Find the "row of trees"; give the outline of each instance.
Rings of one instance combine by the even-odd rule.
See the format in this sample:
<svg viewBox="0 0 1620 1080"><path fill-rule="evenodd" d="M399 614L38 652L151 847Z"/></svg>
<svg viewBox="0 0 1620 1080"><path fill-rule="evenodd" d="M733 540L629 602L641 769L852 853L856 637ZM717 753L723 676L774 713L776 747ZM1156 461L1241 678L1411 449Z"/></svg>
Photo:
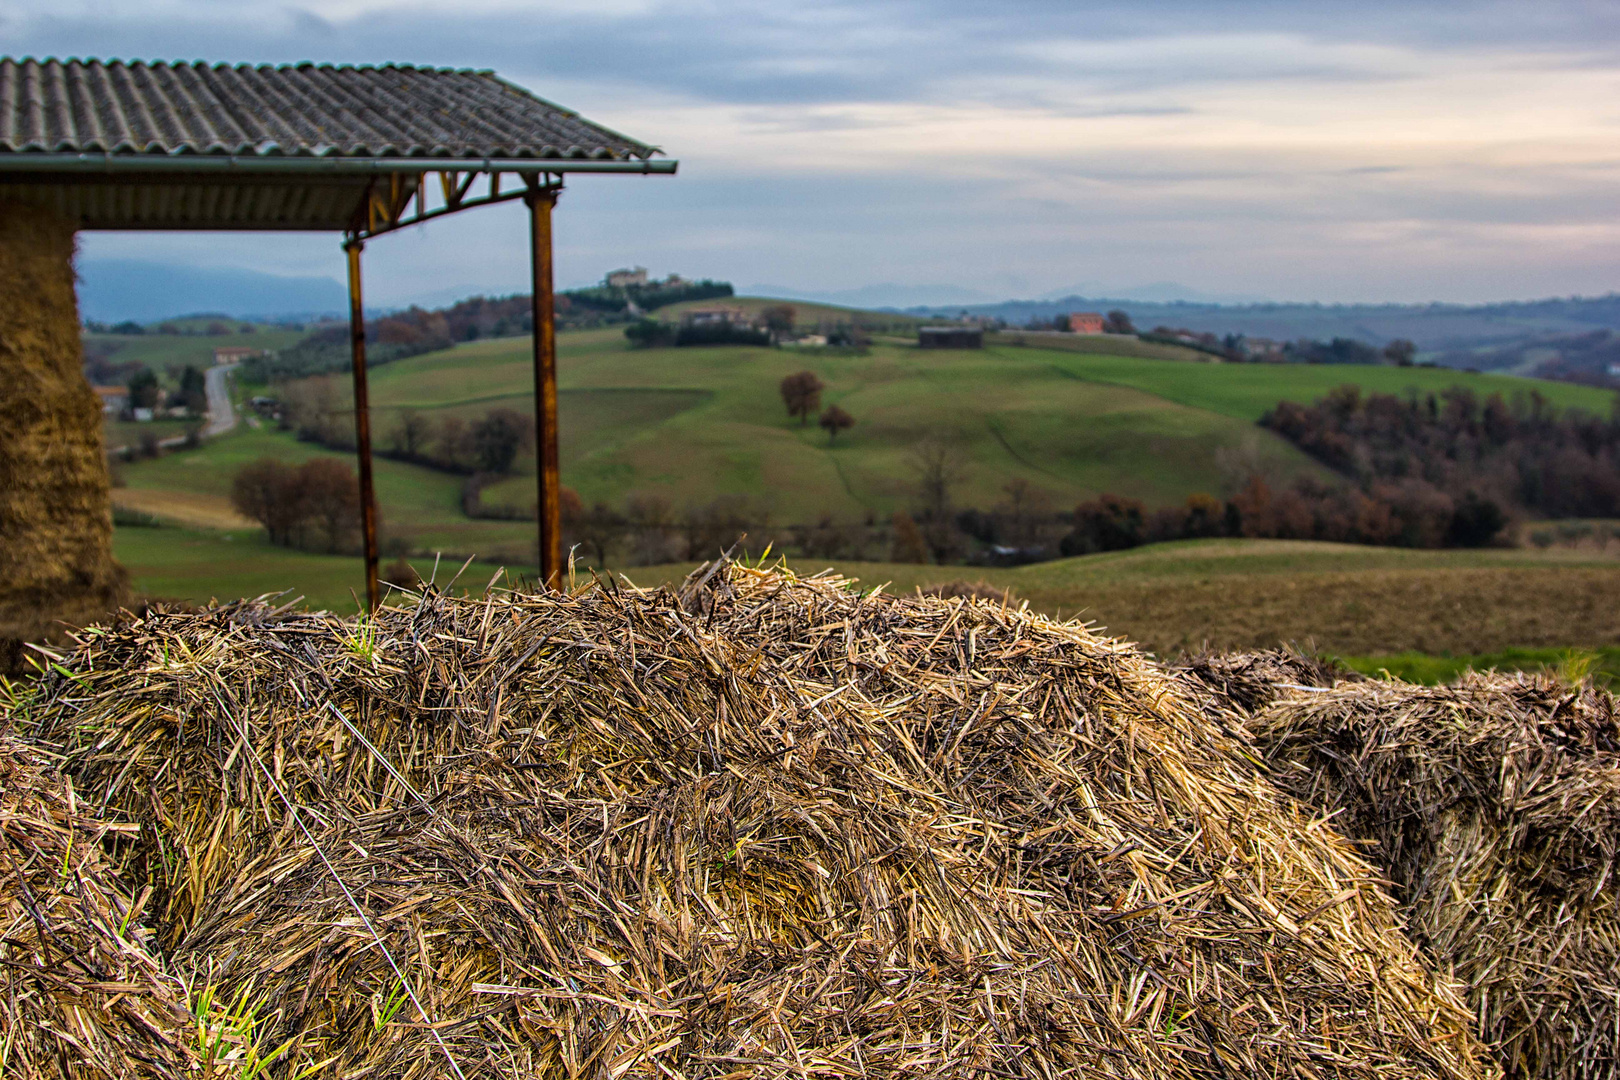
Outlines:
<svg viewBox="0 0 1620 1080"><path fill-rule="evenodd" d="M434 416L409 408L399 410L391 424L381 425L374 436L374 451L381 456L457 474L511 474L519 457L534 448L534 418L509 408L496 407L471 420L453 414ZM339 450L352 450L355 445L352 399L345 381L329 376L318 376L283 384L278 419L281 429L293 431L300 440Z"/></svg>
<svg viewBox="0 0 1620 1080"><path fill-rule="evenodd" d="M271 542L282 546L333 553L353 551L358 545L360 524L358 480L352 468L332 458L319 457L297 466L267 457L240 467L232 483L231 502L238 513L263 525Z"/></svg>
<svg viewBox="0 0 1620 1080"><path fill-rule="evenodd" d="M1509 510L1521 510L1545 517L1620 517L1620 409L1606 419L1580 410L1557 410L1535 390L1505 398L1497 393L1483 399L1464 386L1422 395L1367 394L1355 386L1342 386L1311 406L1284 401L1262 418L1261 423L1348 478L1368 495L1396 484L1404 489L1423 488L1455 501L1472 492Z"/></svg>

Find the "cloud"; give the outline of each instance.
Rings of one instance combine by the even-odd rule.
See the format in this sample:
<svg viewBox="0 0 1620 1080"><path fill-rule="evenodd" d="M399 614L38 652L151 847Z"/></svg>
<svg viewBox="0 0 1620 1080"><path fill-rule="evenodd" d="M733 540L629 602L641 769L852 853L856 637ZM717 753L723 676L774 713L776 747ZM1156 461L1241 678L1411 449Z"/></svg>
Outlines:
<svg viewBox="0 0 1620 1080"><path fill-rule="evenodd" d="M993 291L1117 275L1120 282L1174 279L1207 290L1301 296L1463 298L1521 276L1520 291L1602 292L1620 278L1614 228L1620 6L1588 0L1482 0L1461 13L1453 0L1371 0L1309 4L1278 0L1163 0L1155 4L1037 0L990 6L979 0L760 0L747 4L709 0L465 0L454 7L348 0L266 9L217 0L11 0L7 47L18 53L424 63L487 67L682 158L675 180L579 179L559 214L561 270L583 282L622 262L828 291L880 281L938 282L946 266L959 287ZM513 208L483 211L373 245L379 303L459 280L485 289L524 288L527 265ZM88 249L260 266L281 273L330 273L331 238L181 238L89 237Z"/></svg>

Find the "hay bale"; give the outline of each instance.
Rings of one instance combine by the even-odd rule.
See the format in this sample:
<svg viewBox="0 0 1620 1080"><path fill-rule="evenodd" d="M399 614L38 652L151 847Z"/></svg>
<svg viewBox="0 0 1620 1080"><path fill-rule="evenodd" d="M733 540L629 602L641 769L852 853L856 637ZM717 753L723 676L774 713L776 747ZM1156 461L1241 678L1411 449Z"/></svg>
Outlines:
<svg viewBox="0 0 1620 1080"><path fill-rule="evenodd" d="M1373 842L1370 855L1388 870L1415 938L1462 982L1481 1035L1493 1044L1508 1076L1611 1080L1620 1075L1620 888L1615 872L1620 843L1620 733L1612 695L1588 686L1570 687L1545 676L1474 674L1451 686L1433 688L1394 682L1343 683L1328 693L1289 695L1256 715L1249 724L1279 784L1332 819L1346 835Z"/></svg>
<svg viewBox="0 0 1620 1080"><path fill-rule="evenodd" d="M82 789L149 826L126 856L130 873L151 883L163 943L176 964L211 960L225 989L250 979L267 993L293 1060L332 1058L331 1073L424 1077L455 1067L467 1076L740 1076L1486 1077L1458 999L1419 965L1376 878L1343 841L1299 817L1165 676L1127 645L985 601L861 596L838 581L730 568L677 595L592 587L572 596L496 594L478 602L435 595L359 622L246 605L149 617L88 638L64 663L79 681L50 677L38 721L65 740Z"/></svg>
<svg viewBox="0 0 1620 1080"><path fill-rule="evenodd" d="M83 376L79 321L74 290L74 225L44 209L0 200L0 475L6 478L0 485L0 673L20 666L20 642L52 637L62 620L79 626L97 618L123 602L128 578L112 559L109 481L103 446L100 405Z"/></svg>
<svg viewBox="0 0 1620 1080"><path fill-rule="evenodd" d="M179 1078L190 1074L191 1061L182 1038L188 1020L185 987L165 973L140 924L139 902L103 855L102 840L120 827L99 818L76 799L71 785L39 749L0 729L0 1074L20 1080L119 1077Z"/></svg>
<svg viewBox="0 0 1620 1080"><path fill-rule="evenodd" d="M1186 659L1174 668L1177 673L1191 680L1194 687L1213 696L1215 705L1243 714L1250 713L1299 688L1329 688L1342 681L1359 681L1363 676L1331 660L1307 655L1291 649L1279 648L1258 651L1225 653L1207 652Z"/></svg>
<svg viewBox="0 0 1620 1080"><path fill-rule="evenodd" d="M933 584L919 587L918 592L923 595L948 599L960 597L970 597L978 599L989 600L1001 605L1013 603L1012 590L995 586L984 581L970 582L964 579L956 579L948 582Z"/></svg>

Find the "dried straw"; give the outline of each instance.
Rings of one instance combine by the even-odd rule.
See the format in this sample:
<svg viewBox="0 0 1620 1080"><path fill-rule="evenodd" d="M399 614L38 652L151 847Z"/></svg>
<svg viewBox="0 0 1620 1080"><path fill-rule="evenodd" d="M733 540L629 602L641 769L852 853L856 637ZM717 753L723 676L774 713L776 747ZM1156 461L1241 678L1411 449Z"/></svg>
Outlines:
<svg viewBox="0 0 1620 1080"><path fill-rule="evenodd" d="M1252 712L1302 688L1329 688L1342 681L1358 681L1363 677L1330 659L1309 655L1292 649L1277 648L1245 652L1221 653L1207 652L1190 657L1175 667L1177 672L1191 679L1193 688L1213 695L1217 706L1242 713Z"/></svg>
<svg viewBox="0 0 1620 1080"><path fill-rule="evenodd" d="M1433 688L1385 682L1344 683L1328 693L1286 695L1250 722L1279 784L1332 819L1346 835L1374 842L1371 855L1388 869L1415 938L1462 982L1480 1034L1491 1042L1508 1076L1604 1080L1620 1078L1620 887L1614 876L1620 843L1620 733L1612 695L1587 686L1570 687L1545 676L1468 675L1455 686Z"/></svg>
<svg viewBox="0 0 1620 1080"><path fill-rule="evenodd" d="M18 740L0 724L0 1075L21 1080L135 1076L176 1078L188 1075L191 1062L181 1038L188 1020L185 989L178 980L166 976L139 923L141 901L124 888L103 852L104 839L130 834L137 826L104 822L77 800L72 787L38 748Z"/></svg>
<svg viewBox="0 0 1620 1080"><path fill-rule="evenodd" d="M267 994L292 1060L333 1059L328 1075L514 1077L1488 1077L1458 998L1420 965L1377 881L1343 840L1299 816L1169 678L1124 644L981 600L861 596L839 579L713 566L680 595L591 586L571 596L496 593L475 601L433 593L360 622L249 605L150 616L88 639L63 663L79 680L50 679L39 725L65 741L84 791L150 826L126 854L130 873L153 884L155 919L175 964L211 964L224 988L250 980Z"/></svg>

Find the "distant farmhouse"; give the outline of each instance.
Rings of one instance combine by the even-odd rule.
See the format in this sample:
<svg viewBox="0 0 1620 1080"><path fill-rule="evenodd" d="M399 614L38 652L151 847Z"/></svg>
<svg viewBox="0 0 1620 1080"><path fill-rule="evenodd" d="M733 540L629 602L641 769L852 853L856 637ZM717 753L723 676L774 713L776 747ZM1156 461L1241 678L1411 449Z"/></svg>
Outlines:
<svg viewBox="0 0 1620 1080"><path fill-rule="evenodd" d="M237 363L248 358L261 355L263 350L256 348L240 346L216 347L213 352L214 365L223 365Z"/></svg>
<svg viewBox="0 0 1620 1080"><path fill-rule="evenodd" d="M120 415L128 405L129 393L127 387L123 386L97 386L93 388L101 402L103 413L107 415Z"/></svg>
<svg viewBox="0 0 1620 1080"><path fill-rule="evenodd" d="M927 349L978 349L983 347L983 329L979 327L956 325L926 326L919 328L919 347Z"/></svg>
<svg viewBox="0 0 1620 1080"><path fill-rule="evenodd" d="M1092 312L1078 312L1068 315L1069 327L1071 332L1083 334L1101 334L1105 332L1105 318L1103 314Z"/></svg>

